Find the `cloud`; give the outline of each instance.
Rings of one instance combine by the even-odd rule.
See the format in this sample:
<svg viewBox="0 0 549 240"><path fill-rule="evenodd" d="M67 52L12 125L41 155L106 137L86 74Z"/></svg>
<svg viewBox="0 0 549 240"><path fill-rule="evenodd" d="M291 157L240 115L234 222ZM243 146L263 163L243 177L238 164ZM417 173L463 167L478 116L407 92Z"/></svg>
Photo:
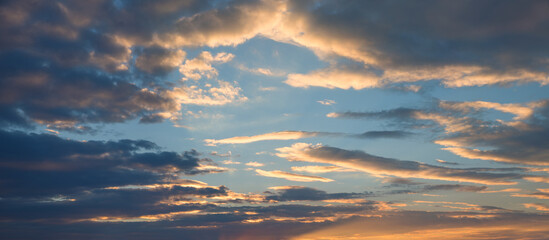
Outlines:
<svg viewBox="0 0 549 240"><path fill-rule="evenodd" d="M1 87L0 94L0 110L7 113L2 115L2 122L8 125L17 125L30 126L37 123L54 129L79 131L79 127L87 128L80 124L95 123L114 123L142 117L145 118L157 114L173 112L179 108L172 99L163 96L160 89L154 89L142 88L132 83L127 82L124 77L108 76L92 71L60 67L52 64L47 67L41 65L49 60L34 57L21 52L2 52L0 56L0 60L3 70L1 76L4 80L0 83Z"/></svg>
<svg viewBox="0 0 549 240"><path fill-rule="evenodd" d="M527 193L528 194L516 193L515 193L510 196L517 197L536 198L539 199L549 199L549 189L536 189L539 191L535 192Z"/></svg>
<svg viewBox="0 0 549 240"><path fill-rule="evenodd" d="M414 134L409 132L403 131L369 131L361 134L355 135L356 137L361 138L369 138L373 139L378 138L405 138L410 136Z"/></svg>
<svg viewBox="0 0 549 240"><path fill-rule="evenodd" d="M334 180L327 178L317 176L313 176L297 174L276 170L272 171L267 171L259 169L256 169L257 174L261 176L271 177L276 178L280 178L285 179L290 181L307 182L313 182L317 181L324 182L330 182L334 181Z"/></svg>
<svg viewBox="0 0 549 240"><path fill-rule="evenodd" d="M438 159L437 158L437 162L442 164L449 165L459 165L459 163L453 162L449 162L444 160Z"/></svg>
<svg viewBox="0 0 549 240"><path fill-rule="evenodd" d="M376 75L365 70L348 69L334 68L332 69L321 69L308 74L289 74L285 83L291 86L296 87L308 88L309 87L322 87L332 89L336 88L347 89L353 88L354 89L372 88L381 86Z"/></svg>
<svg viewBox="0 0 549 240"><path fill-rule="evenodd" d="M352 169L348 169L335 166L294 166L290 168L292 169L292 171L302 172L315 173L319 173L338 172L353 172L357 170Z"/></svg>
<svg viewBox="0 0 549 240"><path fill-rule="evenodd" d="M224 164L229 165L233 164L236 165L241 164L240 162L229 160L225 160L221 162Z"/></svg>
<svg viewBox="0 0 549 240"><path fill-rule="evenodd" d="M519 7L512 3L497 3L498 12L487 13L493 4L474 4L468 1L456 4L449 4L445 2L416 4L397 2L380 3L355 2L339 5L326 1L312 3L308 2L302 3L291 1L288 5L287 16L282 19L277 32L270 38L294 43L311 49L323 59L331 63L330 67L303 74L288 75L287 83L296 87L316 86L329 88L358 89L383 86L394 83L439 80L449 87L477 86L491 84L506 84L512 82L538 82L542 84L548 84L547 71L544 54L538 55L539 51L548 52L546 48L538 49L532 46L543 43L546 36L537 34L548 20L540 11L549 7L546 3L529 3ZM513 40L521 43L509 45L509 39L504 36L513 36ZM506 26L499 25L500 21L506 21ZM449 19L441 23L440 18ZM346 59L338 62L338 57Z"/></svg>
<svg viewBox="0 0 549 240"><path fill-rule="evenodd" d="M396 119L400 120L401 119L405 120L406 119L411 118L419 111L415 109L405 108L397 108L395 109L387 110L376 112L354 112L350 111L344 112L333 112L326 115L327 117L334 118L354 118L358 119L363 118L372 118L385 119L387 118L392 119Z"/></svg>
<svg viewBox="0 0 549 240"><path fill-rule="evenodd" d="M183 79L188 79L197 80L203 77L210 78L214 78L218 76L218 71L210 64L217 63L225 63L232 60L234 57L234 55L229 53L221 52L213 56L210 52L204 51L195 58L190 60L186 60L184 64L180 66L179 71L186 77Z"/></svg>
<svg viewBox="0 0 549 240"><path fill-rule="evenodd" d="M326 117L339 118L390 119L398 125L408 127L429 127L436 131L437 127L444 129L444 134L440 135L434 142L445 147L443 149L465 158L487 160L519 164L525 164L542 166L547 164L547 155L549 154L543 146L548 141L547 134L547 115L548 103L546 99L522 104L513 103L505 104L481 101L471 102L456 102L438 101L435 107L423 110L419 109L399 108L373 112L341 112L329 113ZM495 110L515 115L511 121L507 121L499 119L493 120L480 119L476 113L485 110Z"/></svg>
<svg viewBox="0 0 549 240"><path fill-rule="evenodd" d="M269 196L265 199L279 201L319 201L332 200L351 199L355 199L359 198L361 199L370 195L369 193L328 193L324 191L308 187L298 186L283 186L281 187L277 187L271 188L278 191L277 194Z"/></svg>
<svg viewBox="0 0 549 240"><path fill-rule="evenodd" d="M235 46L262 33L271 32L284 14L285 5L283 1L256 1L230 4L225 7L197 13L191 16L187 16L180 18L171 26L162 32L156 33L150 32L153 36L153 42L163 46L207 46L211 47L222 46Z"/></svg>
<svg viewBox="0 0 549 240"><path fill-rule="evenodd" d="M434 166L417 162L385 158L371 155L357 150L353 151L332 147L302 143L296 143L290 147L278 148L277 156L293 161L300 161L332 164L340 167L354 169L368 173L377 176L392 176L406 178L418 178L451 181L469 182L493 185L504 185L517 184L509 180L521 178L523 176L512 173L491 173L483 171L478 171L466 169L458 169Z"/></svg>
<svg viewBox="0 0 549 240"><path fill-rule="evenodd" d="M278 132L274 132L257 135L249 136L238 136L229 138L221 139L205 139L204 142L208 145L214 146L220 144L245 144L259 141L276 140L292 140L315 137L351 137L367 139L382 138L403 138L412 134L405 131L370 131L360 134L351 134L332 132L324 132L302 131L280 131Z"/></svg>
<svg viewBox="0 0 549 240"><path fill-rule="evenodd" d="M265 166L263 165L265 164L254 161L251 161L253 162L249 162L244 165L254 167L260 167Z"/></svg>
<svg viewBox="0 0 549 240"><path fill-rule="evenodd" d="M393 177L391 178L387 178L383 179L383 183L391 183L391 186L411 185L419 185L423 183L421 183L412 181L412 180L404 178Z"/></svg>
<svg viewBox="0 0 549 240"><path fill-rule="evenodd" d="M271 76L281 76L285 75L285 73L278 71L272 71L271 69L265 68L260 68L262 67L256 68L249 68L241 64L239 66L238 64L238 69L258 75Z"/></svg>
<svg viewBox="0 0 549 240"><path fill-rule="evenodd" d="M159 147L151 142L143 140L93 141L80 141L64 139L57 136L46 134L28 134L21 132L12 132L0 131L1 138L7 141L1 145L0 164L2 192L2 197L35 196L54 196L60 194L69 194L85 190L122 185L137 184L150 184L172 179L174 175L183 174L190 175L213 172L219 172L208 169L200 169L204 165L208 165L208 159L200 159L198 153L194 150L181 153L158 151Z"/></svg>
<svg viewBox="0 0 549 240"><path fill-rule="evenodd" d="M473 110L486 109L492 109L511 114L515 115L514 120L521 120L526 119L532 116L534 112L534 108L538 105L542 105L542 102L535 102L528 104L530 107L519 104L504 104L492 102L479 101L467 102L455 102L441 101L439 105L442 108L450 109L464 112L468 112L473 109Z"/></svg>
<svg viewBox="0 0 549 240"><path fill-rule="evenodd" d="M529 208L533 208L539 211L545 212L549 212L549 206L545 205L546 204L536 203L523 203L524 207Z"/></svg>
<svg viewBox="0 0 549 240"><path fill-rule="evenodd" d="M299 131L281 131L279 132L275 132L258 135L250 136L239 136L230 138L215 140L217 139L205 139L206 144L210 145L225 144L242 144L260 141L271 140L293 140L297 139L314 137L328 135L341 135L336 133L313 132Z"/></svg>
<svg viewBox="0 0 549 240"><path fill-rule="evenodd" d="M549 79L546 72L533 72L524 70L520 70L515 72L506 72L498 73L486 68L452 66L436 68L430 68L419 70L408 69L396 70L387 70L380 74L375 73L380 71L367 67L351 67L338 65L327 68L321 69L305 74L289 74L285 83L291 86L304 88L315 87L322 87L332 89L336 88L361 90L367 88L376 88L397 86L402 83L410 83L422 81L437 80L441 80L442 84L447 87L462 87L479 86L501 84L499 85L509 84L515 82L521 83L536 82L545 85L549 83ZM417 87L411 86L403 90L417 91Z"/></svg>
<svg viewBox="0 0 549 240"><path fill-rule="evenodd" d="M474 186L470 185L450 184L443 184L441 185L429 185L424 187L423 190L427 191L448 190L452 190L464 192L480 192L485 190L488 188L485 186Z"/></svg>
<svg viewBox="0 0 549 240"><path fill-rule="evenodd" d="M249 99L241 94L242 89L239 87L228 82L222 81L217 81L218 86L213 86L207 83L205 88L201 88L196 85L176 87L171 90L166 91L165 95L169 98L181 104L211 106L216 106L247 101Z"/></svg>
<svg viewBox="0 0 549 240"><path fill-rule="evenodd" d="M180 65L183 61L186 55L184 51L180 49L174 50L170 49L166 49L158 47L151 47L143 49L140 55L136 58L135 62L135 66L139 69L145 72L152 74L164 74L169 72L173 70Z"/></svg>
<svg viewBox="0 0 549 240"><path fill-rule="evenodd" d="M315 230L296 237L306 239L348 239L353 237L361 239L423 239L447 239L456 240L460 239L497 238L528 238L541 240L548 232L541 223L548 221L546 216L531 214L505 213L451 212L440 212L402 211L397 213L385 214L381 217L359 218Z"/></svg>
<svg viewBox="0 0 549 240"><path fill-rule="evenodd" d="M325 99L326 100L322 100L316 101L319 103L323 105L332 105L337 103L333 100Z"/></svg>

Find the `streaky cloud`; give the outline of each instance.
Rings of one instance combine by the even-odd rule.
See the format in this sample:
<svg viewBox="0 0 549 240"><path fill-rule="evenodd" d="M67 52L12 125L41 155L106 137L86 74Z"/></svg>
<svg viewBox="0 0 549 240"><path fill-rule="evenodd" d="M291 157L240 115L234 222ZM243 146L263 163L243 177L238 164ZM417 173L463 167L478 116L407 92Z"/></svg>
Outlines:
<svg viewBox="0 0 549 240"><path fill-rule="evenodd" d="M277 156L293 161L300 161L332 164L341 167L354 169L368 173L377 176L392 176L406 178L418 178L438 180L478 183L492 185L512 185L517 183L510 180L516 179L520 179L523 175L512 173L494 173L465 169L441 167L430 165L412 161L406 161L381 157L368 154L362 151L357 150L353 151L332 147L302 143L296 143L290 147L278 148Z"/></svg>
<svg viewBox="0 0 549 240"><path fill-rule="evenodd" d="M298 174L292 173L276 170L272 171L268 171L259 169L256 169L257 174L261 176L286 179L290 181L307 182L313 182L317 181L322 182L330 182L334 181L334 180L327 178L316 176Z"/></svg>

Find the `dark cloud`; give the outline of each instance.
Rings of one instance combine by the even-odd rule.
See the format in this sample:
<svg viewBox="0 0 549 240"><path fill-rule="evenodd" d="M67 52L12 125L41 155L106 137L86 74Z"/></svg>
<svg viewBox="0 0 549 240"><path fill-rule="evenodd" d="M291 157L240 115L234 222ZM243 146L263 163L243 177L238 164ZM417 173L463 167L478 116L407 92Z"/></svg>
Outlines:
<svg viewBox="0 0 549 240"><path fill-rule="evenodd" d="M299 19L305 22L300 30L311 35L309 38L325 38L326 43L340 40L342 45L348 43L349 49L338 49L332 46L332 50L340 55L384 67L403 67L420 66L424 67L451 65L485 66L502 71L512 68L524 68L547 71L547 66L543 63L549 49L545 43L549 37L544 29L549 25L549 18L543 13L549 9L549 3L537 1L527 1L518 5L515 1L488 1L480 3L476 1L424 1L420 3L403 1L346 1L339 3L328 1L292 1L290 5L291 12L290 19Z"/></svg>
<svg viewBox="0 0 549 240"><path fill-rule="evenodd" d="M410 185L419 185L424 183L422 183L413 181L409 179L403 178L389 178L384 180L384 183L390 183L392 187L393 186Z"/></svg>
<svg viewBox="0 0 549 240"><path fill-rule="evenodd" d="M429 191L448 190L452 190L466 192L478 192L483 191L487 189L487 186L474 186L470 185L450 184L442 184L440 185L428 185L423 188L424 191Z"/></svg>
<svg viewBox="0 0 549 240"><path fill-rule="evenodd" d="M479 192L487 190L488 186L480 186L457 184L447 184L429 185L425 185L422 183L414 182L408 179L398 178L390 178L384 181L386 183L390 183L390 185L386 186L387 188L398 187L404 187L408 189L392 190L388 194L403 194L424 193L434 191L448 191L471 192Z"/></svg>
<svg viewBox="0 0 549 240"><path fill-rule="evenodd" d="M79 141L64 139L53 135L43 134L26 134L22 132L12 132L0 131L0 139L4 140L0 148L1 193L2 197L33 196L54 196L58 194L66 194L98 188L135 184L151 184L165 181L173 178L173 174L196 174L221 171L219 170L203 170L199 168L200 164L209 159L200 159L198 153L193 150L180 154L173 152L160 152L154 143L142 140L96 141Z"/></svg>
<svg viewBox="0 0 549 240"><path fill-rule="evenodd" d="M352 111L332 113L328 114L328 117L341 118L354 118L358 119L363 118L367 118L390 119L407 119L412 117L418 110L409 108L395 108L397 109L386 110L375 112L352 112Z"/></svg>
<svg viewBox="0 0 549 240"><path fill-rule="evenodd" d="M69 222L83 220L90 220L101 217L111 218L121 217L129 219L148 215L167 214L173 212L209 209L215 205L203 204L188 204L170 205L161 201L167 202L172 201L189 199L193 197L200 197L209 198L217 196L226 196L228 189L222 186L218 187L211 187L199 188L184 186L173 186L169 188L137 189L99 189L68 195L71 199L69 200L33 199L28 200L16 199L4 199L2 209L4 220L19 221L43 220L64 221Z"/></svg>
<svg viewBox="0 0 549 240"><path fill-rule="evenodd" d="M144 48L135 61L135 66L139 69L145 72L152 74L165 74L173 70L180 65L183 61L185 57L185 53L181 50L175 50L165 49L157 46L153 46L155 47Z"/></svg>
<svg viewBox="0 0 549 240"><path fill-rule="evenodd" d="M275 195L267 196L266 200L285 201L313 201L330 200L353 199L363 198L372 194L368 193L328 193L324 191L313 188L308 187L294 186L290 186L280 189Z"/></svg>
<svg viewBox="0 0 549 240"><path fill-rule="evenodd" d="M2 122L6 125L19 125L28 126L30 122L44 124L52 128L67 130L81 130L84 123L121 122L139 117L146 117L159 112L174 111L177 107L176 103L158 92L141 88L134 84L126 81L125 76L109 76L90 69L63 68L58 66L46 59L35 57L22 52L15 51L0 53L1 78L0 83L0 99L1 109L7 114L1 114Z"/></svg>
<svg viewBox="0 0 549 240"><path fill-rule="evenodd" d="M410 136L414 134L406 131L369 131L361 134L355 135L356 137L361 138L405 138Z"/></svg>
<svg viewBox="0 0 549 240"><path fill-rule="evenodd" d="M121 239L129 237L133 239L180 239L182 235L187 239L287 239L294 237L322 238L335 238L339 236L369 237L390 236L406 237L410 233L419 236L427 231L428 236L446 237L450 239L477 238L511 237L516 238L527 237L531 239L541 240L546 238L547 230L543 228L543 224L549 221L546 215L502 211L488 206L480 208L488 211L497 210L493 213L484 213L464 211L454 212L417 211L375 212L375 208L361 206L329 207L294 205L283 205L267 207L241 207L218 209L228 211L239 211L231 214L222 212L199 215L192 215L174 219L155 222L120 222L116 223L96 222L53 223L43 222L3 222L1 231L4 237L19 239L35 239L35 235L41 235L45 239ZM285 219L314 215L318 217L327 216L335 212L354 214L357 216L321 222L277 221L262 217L285 217ZM360 216L359 212L366 213L385 213L384 217ZM256 223L246 223L242 221L255 219L265 219ZM258 213L255 217L243 214L250 211ZM450 237L447 229L452 229Z"/></svg>

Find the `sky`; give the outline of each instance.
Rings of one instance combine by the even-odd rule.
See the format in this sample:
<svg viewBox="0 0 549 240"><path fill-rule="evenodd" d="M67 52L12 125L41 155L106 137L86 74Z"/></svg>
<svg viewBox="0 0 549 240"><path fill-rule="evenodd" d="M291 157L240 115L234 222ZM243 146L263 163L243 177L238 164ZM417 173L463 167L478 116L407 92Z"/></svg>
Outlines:
<svg viewBox="0 0 549 240"><path fill-rule="evenodd" d="M549 11L549 1L449 1L210 0L74 0L5 0L0 3L0 233L4 239L304 239L546 239L549 234Z"/></svg>

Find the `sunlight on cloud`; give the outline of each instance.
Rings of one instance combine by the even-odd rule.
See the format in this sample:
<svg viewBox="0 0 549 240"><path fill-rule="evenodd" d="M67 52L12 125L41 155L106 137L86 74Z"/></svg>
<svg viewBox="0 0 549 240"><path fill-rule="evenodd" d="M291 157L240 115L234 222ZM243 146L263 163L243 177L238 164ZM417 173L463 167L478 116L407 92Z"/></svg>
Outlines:
<svg viewBox="0 0 549 240"><path fill-rule="evenodd" d="M271 171L267 171L259 169L256 169L257 174L261 176L286 179L290 181L307 182L313 182L317 181L324 182L330 182L334 181L334 180L327 178L317 176L313 176L297 174L281 171L277 170Z"/></svg>
<svg viewBox="0 0 549 240"><path fill-rule="evenodd" d="M277 156L284 158L290 161L300 161L331 164L345 168L354 169L380 177L385 176L393 176L405 178L418 178L451 181L479 183L493 185L512 185L517 183L509 180L521 177L516 175L499 174L473 171L473 170L439 167L411 161L405 161L374 156L361 151L352 151L331 147L322 146L321 144L315 145L304 143L297 143L289 147L278 148Z"/></svg>

